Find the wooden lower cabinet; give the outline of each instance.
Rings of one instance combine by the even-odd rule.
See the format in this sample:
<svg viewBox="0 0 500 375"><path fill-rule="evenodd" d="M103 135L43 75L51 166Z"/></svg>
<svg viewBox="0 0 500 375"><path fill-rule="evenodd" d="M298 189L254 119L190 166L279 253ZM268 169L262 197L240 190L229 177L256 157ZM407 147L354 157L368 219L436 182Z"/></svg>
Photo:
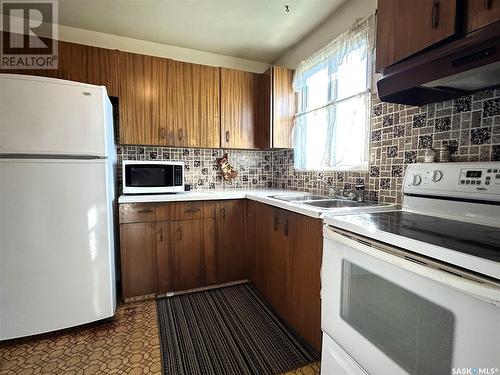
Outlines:
<svg viewBox="0 0 500 375"><path fill-rule="evenodd" d="M222 283L244 279L248 279L246 259L246 249L244 240L245 226L245 210L246 206L245 201L239 200L229 200L217 202L216 214L217 261L217 282Z"/></svg>
<svg viewBox="0 0 500 375"><path fill-rule="evenodd" d="M172 222L172 246L171 269L172 280L171 291L177 291L201 287L206 285L213 284L217 281L215 273L215 222L214 218L209 218L205 219L189 220L176 221Z"/></svg>
<svg viewBox="0 0 500 375"><path fill-rule="evenodd" d="M322 230L324 225L321 220L293 213L287 213L288 227L288 269L286 283L287 312L284 317L288 322L301 336L318 350L321 348L321 300L320 295L321 285L320 274L322 258L323 238Z"/></svg>
<svg viewBox="0 0 500 375"><path fill-rule="evenodd" d="M122 293L124 298L136 296L152 294L157 292L157 268L156 245L156 223L152 222L145 222L141 223L128 223L120 225L120 240L122 284Z"/></svg>
<svg viewBox="0 0 500 375"><path fill-rule="evenodd" d="M255 235L257 243L254 254L249 263L253 267L249 271L250 278L268 301L283 318L305 339L319 351L321 347L321 330L320 273L322 253L322 221L263 204L253 203L249 208L248 218L255 218Z"/></svg>
<svg viewBox="0 0 500 375"><path fill-rule="evenodd" d="M322 221L257 202L238 200L226 200L215 202L144 203L120 205L120 228L123 294L125 298L156 293L161 294L245 279L251 280L281 317L305 339L319 351L321 346L320 307L320 272L322 253Z"/></svg>

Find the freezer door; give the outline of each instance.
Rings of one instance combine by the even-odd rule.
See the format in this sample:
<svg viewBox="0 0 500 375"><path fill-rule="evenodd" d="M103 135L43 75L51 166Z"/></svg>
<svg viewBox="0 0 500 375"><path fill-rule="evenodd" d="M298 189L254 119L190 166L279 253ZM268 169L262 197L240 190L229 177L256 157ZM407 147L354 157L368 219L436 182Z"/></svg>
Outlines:
<svg viewBox="0 0 500 375"><path fill-rule="evenodd" d="M114 279L113 219L110 207L109 164L104 160L0 160L0 340L42 333L86 323L113 316L116 303Z"/></svg>
<svg viewBox="0 0 500 375"><path fill-rule="evenodd" d="M106 145L110 143L106 137L112 137L112 133L108 135L106 105L109 100L104 87L82 84L74 82L49 78L8 74L0 74L0 154L10 154L86 155L101 156L106 156Z"/></svg>

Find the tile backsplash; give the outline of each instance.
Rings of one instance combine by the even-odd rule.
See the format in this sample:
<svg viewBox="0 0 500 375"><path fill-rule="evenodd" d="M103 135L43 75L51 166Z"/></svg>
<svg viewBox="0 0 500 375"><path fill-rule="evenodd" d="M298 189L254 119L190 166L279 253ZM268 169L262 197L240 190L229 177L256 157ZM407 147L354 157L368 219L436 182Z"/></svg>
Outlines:
<svg viewBox="0 0 500 375"><path fill-rule="evenodd" d="M260 188L275 188L307 191L317 193L327 193L331 186L346 189L352 188L357 184L364 184L369 200L401 203L403 178L407 165L421 161L426 148L448 147L451 152L452 161L477 161L500 160L500 90L490 90L452 100L416 107L381 102L375 93L372 98L372 108L370 156L369 170L365 172L310 172L296 171L293 167L293 150L260 151L180 148L137 146L118 146L119 181L121 181L121 160L173 160L186 162L186 183L191 184L193 190L215 189ZM224 181L216 161L224 152L228 153L230 162L238 171L238 177L232 182Z"/></svg>
<svg viewBox="0 0 500 375"><path fill-rule="evenodd" d="M227 189L272 188L272 151L258 151L236 150L179 148L139 146L122 146L118 147L118 177L121 192L121 166L123 160L161 160L184 161L186 165L185 183L192 185L192 190L204 190ZM216 159L221 157L226 152L228 153L229 161L239 173L235 180L229 181L223 179Z"/></svg>
<svg viewBox="0 0 500 375"><path fill-rule="evenodd" d="M274 187L281 188L303 190L318 193L326 193L331 186L347 189L351 188L356 184L365 184L369 199L383 202L400 203L402 199L402 186L404 173L408 164L421 162L426 148L432 147L436 149L446 147L451 151L451 161L479 161L500 160L500 90L490 90L448 101L416 107L387 103L381 103L375 93L372 98L372 111L369 172L306 172L296 171L293 167L293 150L276 151L273 156Z"/></svg>

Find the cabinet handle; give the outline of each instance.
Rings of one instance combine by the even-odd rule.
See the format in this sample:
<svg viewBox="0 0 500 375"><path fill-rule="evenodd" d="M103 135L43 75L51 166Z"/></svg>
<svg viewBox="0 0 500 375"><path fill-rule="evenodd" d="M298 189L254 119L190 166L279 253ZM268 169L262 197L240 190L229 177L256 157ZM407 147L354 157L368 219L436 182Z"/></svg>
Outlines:
<svg viewBox="0 0 500 375"><path fill-rule="evenodd" d="M230 140L230 132L228 131L226 131L225 136L226 142L229 142Z"/></svg>
<svg viewBox="0 0 500 375"><path fill-rule="evenodd" d="M432 27L433 29L437 29L439 25L439 9L440 5L439 4L439 0L433 0L431 14L431 21Z"/></svg>
<svg viewBox="0 0 500 375"><path fill-rule="evenodd" d="M151 213L154 211L151 209L142 209L144 210L139 210L138 213L141 214L147 213Z"/></svg>
<svg viewBox="0 0 500 375"><path fill-rule="evenodd" d="M200 211L200 208L192 207L190 208L185 210L186 213L192 213Z"/></svg>
<svg viewBox="0 0 500 375"><path fill-rule="evenodd" d="M493 1L494 0L483 0L483 4L484 8L489 9L491 9Z"/></svg>
<svg viewBox="0 0 500 375"><path fill-rule="evenodd" d="M161 228L160 233L160 242L163 242L163 228Z"/></svg>
<svg viewBox="0 0 500 375"><path fill-rule="evenodd" d="M278 219L278 217L276 216L274 216L274 231L277 231L279 222Z"/></svg>
<svg viewBox="0 0 500 375"><path fill-rule="evenodd" d="M182 240L182 228L178 227L177 230L177 240L180 241Z"/></svg>
<svg viewBox="0 0 500 375"><path fill-rule="evenodd" d="M178 134L179 140L182 140L183 138L183 129L179 129Z"/></svg>
<svg viewBox="0 0 500 375"><path fill-rule="evenodd" d="M226 216L226 212L225 208L222 208L221 211L222 219L225 220Z"/></svg>
<svg viewBox="0 0 500 375"><path fill-rule="evenodd" d="M284 235L287 236L288 236L288 219L285 219L284 226Z"/></svg>

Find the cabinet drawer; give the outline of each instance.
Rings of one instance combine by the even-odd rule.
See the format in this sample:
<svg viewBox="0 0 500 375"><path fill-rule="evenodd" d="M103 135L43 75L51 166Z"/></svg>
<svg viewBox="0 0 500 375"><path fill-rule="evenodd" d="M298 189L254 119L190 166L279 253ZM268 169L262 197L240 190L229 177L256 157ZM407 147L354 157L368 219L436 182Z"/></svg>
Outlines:
<svg viewBox="0 0 500 375"><path fill-rule="evenodd" d="M211 202L184 202L180 203L170 203L170 220L185 220L194 219L211 218L215 217L215 203Z"/></svg>
<svg viewBox="0 0 500 375"><path fill-rule="evenodd" d="M141 203L134 203L132 204L121 204L119 207L120 223L124 223L145 222L155 221L155 205L147 203L143 204Z"/></svg>

